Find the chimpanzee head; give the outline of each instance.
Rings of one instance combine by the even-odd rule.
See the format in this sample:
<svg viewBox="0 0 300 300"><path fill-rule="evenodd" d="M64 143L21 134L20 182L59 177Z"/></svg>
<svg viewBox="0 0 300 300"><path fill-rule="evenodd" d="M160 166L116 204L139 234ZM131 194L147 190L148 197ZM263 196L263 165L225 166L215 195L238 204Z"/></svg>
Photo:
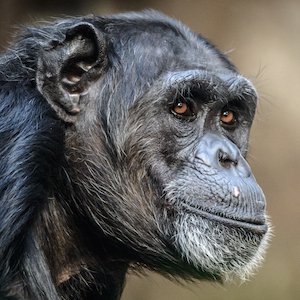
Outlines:
<svg viewBox="0 0 300 300"><path fill-rule="evenodd" d="M45 204L41 206L42 218L36 216L32 223L50 236L48 242L42 242L41 233L35 237L46 256L50 273L57 285L66 284L82 272L90 270L116 278L112 270L117 265L143 266L161 273L189 278L222 280L237 274L243 278L260 262L269 235L265 211L265 198L246 161L249 135L257 104L257 94L251 83L240 74L226 56L206 40L175 21L155 12L131 13L114 16L74 18L56 22L37 29L31 28L17 46L26 45L19 68L29 77L26 89L37 95L34 100L37 106L46 105L47 117L39 111L34 116L36 124L52 122L50 128L60 128L62 135L57 162L48 167L56 176L47 187ZM64 256L65 265L54 262L56 256ZM45 132L40 137L47 137L49 133ZM53 150L46 155L53 156ZM36 162L37 170L41 166Z"/></svg>

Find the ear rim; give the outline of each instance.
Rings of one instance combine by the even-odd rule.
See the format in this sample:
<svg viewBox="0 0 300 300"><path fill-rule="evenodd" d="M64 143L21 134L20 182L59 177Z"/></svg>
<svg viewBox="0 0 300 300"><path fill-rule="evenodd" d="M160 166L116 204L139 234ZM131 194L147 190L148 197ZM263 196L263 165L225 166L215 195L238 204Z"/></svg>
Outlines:
<svg viewBox="0 0 300 300"><path fill-rule="evenodd" d="M68 123L75 123L81 111L83 110L89 95L88 91L93 84L97 81L106 70L108 65L108 57L106 51L106 38L103 32L98 29L92 24L88 22L80 22L68 28L65 33L64 41L52 40L45 46L41 50L38 59L37 65L36 80L37 88L39 91L56 112L59 118ZM82 75L78 81L74 82L73 86L76 88L72 90L63 82L63 70L72 58L76 62L76 48L68 49L68 45L72 44L76 37L79 42L77 46L82 52L84 49L85 40L93 44L94 48L95 58L89 68L83 70ZM78 60L78 65L83 61ZM71 50L75 51L72 55ZM79 54L77 58L81 58Z"/></svg>

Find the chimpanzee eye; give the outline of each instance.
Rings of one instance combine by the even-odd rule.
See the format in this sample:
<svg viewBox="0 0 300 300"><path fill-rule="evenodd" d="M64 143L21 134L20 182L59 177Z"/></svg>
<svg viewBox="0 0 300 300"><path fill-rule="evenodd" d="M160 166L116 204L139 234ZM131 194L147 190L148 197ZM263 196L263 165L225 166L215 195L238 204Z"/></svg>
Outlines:
<svg viewBox="0 0 300 300"><path fill-rule="evenodd" d="M173 105L171 109L172 113L176 116L180 118L188 119L192 119L196 117L195 116L194 110L192 104L186 101L182 100L177 100Z"/></svg>
<svg viewBox="0 0 300 300"><path fill-rule="evenodd" d="M220 119L223 124L228 126L232 126L236 125L237 120L236 115L236 114L233 110L227 109L223 109L221 113Z"/></svg>
<svg viewBox="0 0 300 300"><path fill-rule="evenodd" d="M176 112L176 113L181 115L187 112L188 108L187 104L182 102L178 102L174 107L174 112Z"/></svg>

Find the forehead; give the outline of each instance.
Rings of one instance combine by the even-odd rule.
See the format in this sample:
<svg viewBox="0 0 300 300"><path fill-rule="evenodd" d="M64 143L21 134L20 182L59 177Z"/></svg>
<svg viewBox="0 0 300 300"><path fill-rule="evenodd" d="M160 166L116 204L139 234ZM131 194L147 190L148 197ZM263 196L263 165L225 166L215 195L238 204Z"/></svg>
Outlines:
<svg viewBox="0 0 300 300"><path fill-rule="evenodd" d="M106 25L106 29L108 40L121 62L122 66L126 66L128 63L133 64L143 75L143 69L149 75L156 73L161 73L165 70L174 71L192 69L206 70L212 72L226 73L231 72L236 73L235 68L225 55L221 53L218 49L201 36L197 35L186 27L174 20L160 15L151 16L145 15L145 18L134 16L124 21L114 20Z"/></svg>

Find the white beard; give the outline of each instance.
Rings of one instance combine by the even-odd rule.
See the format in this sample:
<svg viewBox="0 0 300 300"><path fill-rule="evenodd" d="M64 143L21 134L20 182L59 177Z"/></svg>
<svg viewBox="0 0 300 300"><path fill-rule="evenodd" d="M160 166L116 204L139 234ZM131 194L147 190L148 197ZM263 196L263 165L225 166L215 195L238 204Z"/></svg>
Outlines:
<svg viewBox="0 0 300 300"><path fill-rule="evenodd" d="M185 213L178 217L174 224L175 228L174 242L177 249L188 262L200 270L219 276L225 281L232 280L237 276L243 281L253 274L262 262L266 251L271 234L269 229L267 233L263 236L247 232L241 228L228 227L222 224L202 218L196 215Z"/></svg>

